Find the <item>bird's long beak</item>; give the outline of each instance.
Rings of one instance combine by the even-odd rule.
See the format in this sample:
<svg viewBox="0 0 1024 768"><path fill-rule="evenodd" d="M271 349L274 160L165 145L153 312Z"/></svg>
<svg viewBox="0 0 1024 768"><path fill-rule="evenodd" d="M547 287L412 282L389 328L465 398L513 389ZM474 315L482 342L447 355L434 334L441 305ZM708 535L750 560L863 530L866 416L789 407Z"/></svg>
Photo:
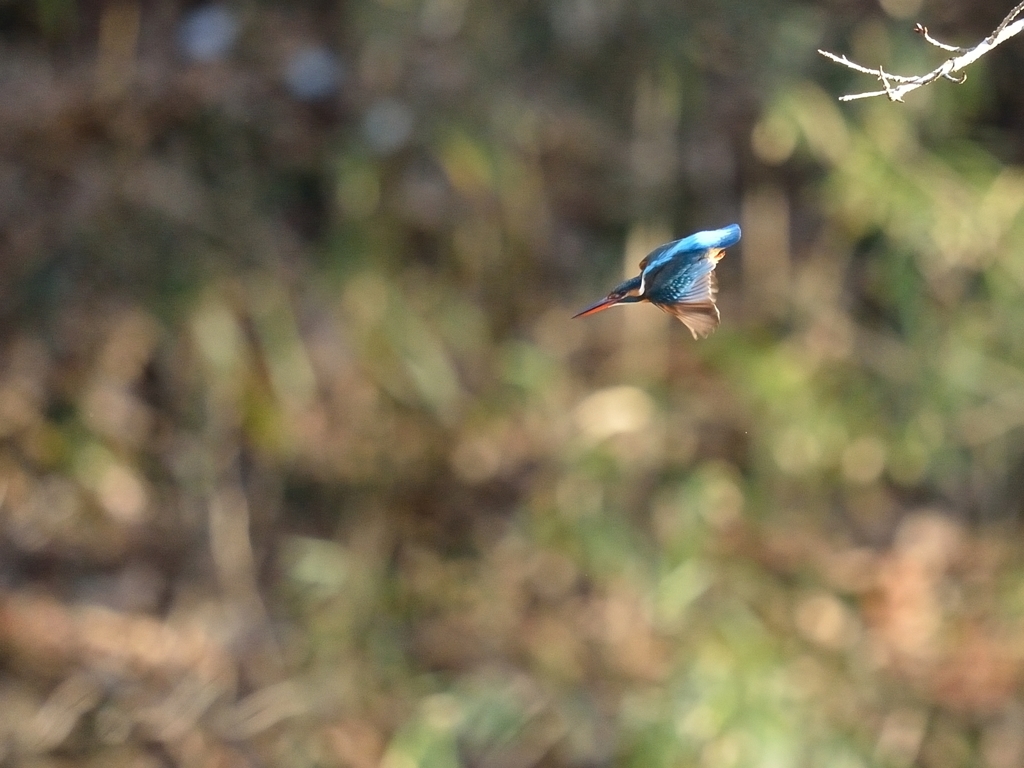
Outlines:
<svg viewBox="0 0 1024 768"><path fill-rule="evenodd" d="M624 297L622 296L613 294L602 299L582 310L573 316L573 318L581 317L593 314L613 306L621 302Z"/></svg>

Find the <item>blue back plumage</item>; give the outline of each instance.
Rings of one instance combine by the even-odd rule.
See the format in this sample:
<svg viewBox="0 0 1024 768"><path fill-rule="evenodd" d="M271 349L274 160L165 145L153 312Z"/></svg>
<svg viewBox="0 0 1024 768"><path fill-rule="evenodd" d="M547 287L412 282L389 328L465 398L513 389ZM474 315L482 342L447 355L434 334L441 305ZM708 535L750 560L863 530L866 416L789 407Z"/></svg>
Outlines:
<svg viewBox="0 0 1024 768"><path fill-rule="evenodd" d="M737 243L741 237L741 230L738 225L733 224L721 229L698 232L676 241L671 242L661 246L646 257L641 264L641 269L645 273L664 264L672 259L682 257L686 254L692 254L697 255L712 249L724 249Z"/></svg>
<svg viewBox="0 0 1024 768"><path fill-rule="evenodd" d="M679 252L726 248L736 244L741 239L741 228L734 223L726 227L716 230L698 232L675 242L675 251Z"/></svg>

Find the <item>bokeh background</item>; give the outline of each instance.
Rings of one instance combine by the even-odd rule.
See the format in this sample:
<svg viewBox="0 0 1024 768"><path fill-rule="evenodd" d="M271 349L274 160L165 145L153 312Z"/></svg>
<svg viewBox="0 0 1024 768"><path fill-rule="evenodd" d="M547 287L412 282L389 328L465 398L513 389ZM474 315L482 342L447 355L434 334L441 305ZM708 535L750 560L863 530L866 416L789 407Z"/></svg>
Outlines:
<svg viewBox="0 0 1024 768"><path fill-rule="evenodd" d="M897 103L836 99L876 84L817 56L819 46L895 72L927 72L943 57L912 31L918 20L944 41L974 45L1010 10L1011 0L303 0L199 4L162 0L6 0L0 11L0 764L13 766L343 766L365 768L1022 766L1024 749L1024 48L1016 38L971 67L966 84L939 82ZM570 321L660 242L738 221L745 236L720 265L722 328L702 343L656 308L640 306Z"/></svg>

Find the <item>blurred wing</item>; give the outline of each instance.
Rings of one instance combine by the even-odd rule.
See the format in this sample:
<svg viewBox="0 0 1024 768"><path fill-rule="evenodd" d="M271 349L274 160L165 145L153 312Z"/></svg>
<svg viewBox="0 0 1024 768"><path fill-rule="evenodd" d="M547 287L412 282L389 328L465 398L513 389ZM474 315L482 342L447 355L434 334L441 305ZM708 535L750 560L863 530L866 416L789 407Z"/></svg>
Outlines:
<svg viewBox="0 0 1024 768"><path fill-rule="evenodd" d="M675 316L688 327L695 339L706 337L716 330L720 323L720 313L714 301L705 301L672 305L658 305L664 310Z"/></svg>
<svg viewBox="0 0 1024 768"><path fill-rule="evenodd" d="M675 303L697 303L708 301L714 304L717 291L717 280L714 272L715 262L704 262L701 266L702 272L694 281L679 297Z"/></svg>
<svg viewBox="0 0 1024 768"><path fill-rule="evenodd" d="M717 290L717 282L713 271L709 271L700 276L680 297L678 301L671 304L658 304L661 308L675 316L688 327L695 338L704 338L711 334L720 325L720 314L715 301Z"/></svg>

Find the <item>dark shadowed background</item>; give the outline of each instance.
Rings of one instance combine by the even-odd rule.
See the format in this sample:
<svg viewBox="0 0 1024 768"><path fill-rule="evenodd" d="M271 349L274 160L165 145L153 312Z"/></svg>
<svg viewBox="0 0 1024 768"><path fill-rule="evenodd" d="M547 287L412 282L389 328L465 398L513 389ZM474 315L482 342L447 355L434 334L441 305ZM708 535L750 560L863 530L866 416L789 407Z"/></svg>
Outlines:
<svg viewBox="0 0 1024 768"><path fill-rule="evenodd" d="M882 99L840 105L836 96L876 85L817 56L819 46L895 72L927 72L943 57L912 30L918 20L944 42L973 45L996 27L1012 0L632 0L314 0L198 4L161 0L8 0L0 5L0 758L2 766L346 766L351 768L1014 767L1024 763L1024 39L1017 37L970 68L966 84L938 82L895 104ZM570 320L661 242L736 221L745 235L719 266L722 328L705 342L649 305Z"/></svg>

